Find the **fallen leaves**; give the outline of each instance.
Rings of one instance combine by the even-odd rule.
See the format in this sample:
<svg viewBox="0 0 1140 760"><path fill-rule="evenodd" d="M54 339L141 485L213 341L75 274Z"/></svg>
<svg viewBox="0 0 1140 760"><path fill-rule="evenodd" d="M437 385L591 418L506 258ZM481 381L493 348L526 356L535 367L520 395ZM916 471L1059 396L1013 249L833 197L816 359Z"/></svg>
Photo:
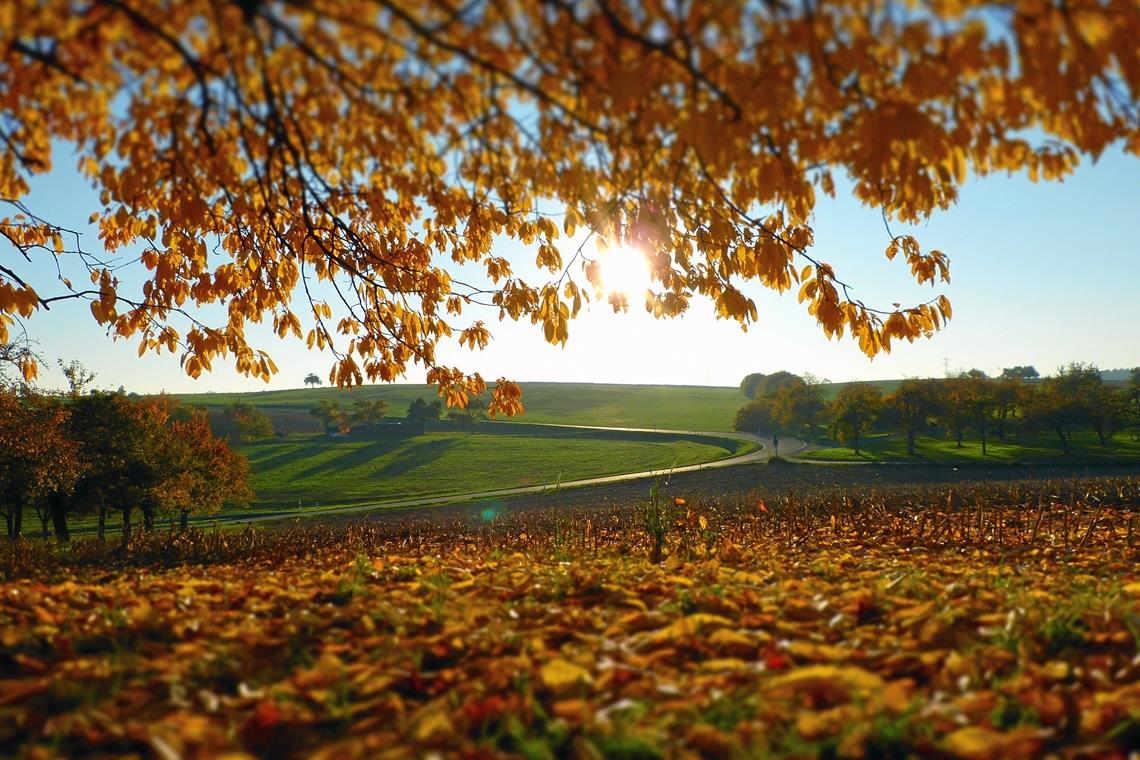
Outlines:
<svg viewBox="0 0 1140 760"><path fill-rule="evenodd" d="M211 756L403 757L433 753L478 756L614 755L707 757L939 755L967 760L1032 757L1048 752L1111 757L1140 738L1139 578L1136 552L1119 532L1082 552L1050 553L1046 542L1015 553L968 546L927 547L908 540L871 540L821 519L801 525L795 541L733 527L731 560L701 541L686 551L683 538L670 547L670 561L655 565L623 544L628 534L615 530L613 543L576 548L549 541L540 520L527 522L528 553L489 547L439 528L412 541L403 534L365 546L353 530L289 556L225 560L214 564L53 570L0 585L0 753L11 756L145 753L168 759ZM727 517L706 509L709 530L726 530ZM746 519L788 519L775 509L759 518L748 500ZM591 531L604 519L592 512Z"/></svg>
<svg viewBox="0 0 1140 760"><path fill-rule="evenodd" d="M539 679L542 686L554 696L564 696L592 683L592 678L589 672L585 668L560 658L556 658L544 664L539 670Z"/></svg>

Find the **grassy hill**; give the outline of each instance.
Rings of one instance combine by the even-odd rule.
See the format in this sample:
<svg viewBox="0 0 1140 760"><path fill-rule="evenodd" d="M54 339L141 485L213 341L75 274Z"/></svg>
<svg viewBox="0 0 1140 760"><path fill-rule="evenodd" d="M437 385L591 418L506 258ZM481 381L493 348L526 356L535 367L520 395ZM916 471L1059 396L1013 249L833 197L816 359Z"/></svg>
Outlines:
<svg viewBox="0 0 1140 760"><path fill-rule="evenodd" d="M565 383L521 383L526 413L517 419L521 422L712 431L731 431L734 413L746 401L737 388L688 386ZM363 385L354 389L312 388L245 393L184 394L179 397L183 402L210 407L227 406L239 399L264 409L306 413L321 400L335 401L348 408L358 399L382 399L387 403L389 414L400 417L417 397L430 401L436 398L435 388L420 384Z"/></svg>
<svg viewBox="0 0 1140 760"><path fill-rule="evenodd" d="M747 446L744 442L727 439L642 435L592 434L588 431L547 429L535 434L528 425L513 432L484 433L432 432L411 437L364 440L340 439L317 435L265 440L239 447L249 459L253 475L251 484L258 495L255 507L306 507L396 499L428 495L462 493L561 482L582 478L648 470L661 470L723 458Z"/></svg>
<svg viewBox="0 0 1140 760"><path fill-rule="evenodd" d="M326 437L309 410L322 401L334 401L347 410L357 400L384 400L389 416L400 417L415 399L435 400L435 389L419 384L369 385L351 389L313 388L246 393L182 394L181 401L217 411L239 400L258 407L271 417L278 437L238 447L250 460L257 507L307 507L470 492L674 467L710 461L738 453L746 444L735 440L631 433L565 430L543 425L573 425L727 432L744 399L736 388L552 383L524 383L525 414L512 420L524 425L482 423L476 436L441 429L414 437L359 440Z"/></svg>

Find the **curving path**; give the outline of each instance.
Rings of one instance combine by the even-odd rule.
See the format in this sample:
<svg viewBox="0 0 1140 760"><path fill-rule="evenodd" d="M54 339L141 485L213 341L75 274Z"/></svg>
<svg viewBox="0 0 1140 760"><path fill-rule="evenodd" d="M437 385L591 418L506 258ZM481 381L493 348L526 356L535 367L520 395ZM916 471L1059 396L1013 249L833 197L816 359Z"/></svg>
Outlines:
<svg viewBox="0 0 1140 760"><path fill-rule="evenodd" d="M191 519L191 523L208 524L247 523L279 520L291 518L313 518L339 516L389 509L434 506L492 499L525 494L538 494L554 489L607 484L665 476L673 474L752 464L766 463L773 453L773 440L747 433L699 431L558 424L543 423L543 427L556 427L588 430L651 433L666 435L683 435L757 442L760 446L757 450L704 463L668 468L524 486L381 501L342 507L303 511L289 510L209 516ZM808 445L799 439L780 438L780 455L789 457L806 449ZM523 425L530 423L509 423Z"/></svg>

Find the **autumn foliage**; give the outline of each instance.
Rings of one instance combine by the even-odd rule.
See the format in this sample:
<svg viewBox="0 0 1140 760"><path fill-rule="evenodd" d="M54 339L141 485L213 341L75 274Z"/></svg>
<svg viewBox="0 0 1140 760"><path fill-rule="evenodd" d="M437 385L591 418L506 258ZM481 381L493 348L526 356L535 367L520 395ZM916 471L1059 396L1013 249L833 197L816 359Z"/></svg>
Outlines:
<svg viewBox="0 0 1140 760"><path fill-rule="evenodd" d="M9 538L25 534L24 517L34 512L40 519L44 538L50 527L59 540L69 540L68 516L97 516L100 539L108 512L120 513L124 532L129 539L133 516L141 513L145 529L152 529L159 514L179 514L184 526L189 513L215 512L225 503L241 503L251 496L247 483L250 468L243 456L232 451L224 439L214 437L205 413L182 407L168 399L131 400L124 395L98 392L61 399L29 393L21 395L0 390L0 513L5 519Z"/></svg>
<svg viewBox="0 0 1140 760"><path fill-rule="evenodd" d="M744 284L795 291L828 336L852 335L869 356L937 330L951 314L945 295L907 307L866 304L851 294L840 273L812 253L815 199L842 187L888 223L883 248L922 284L948 280L948 257L890 229L889 222L914 223L951 204L967 175L1009 171L1052 180L1115 144L1140 153L1136 106L1140 89L1140 8L1133 0L865 2L830 0L808 3L521 2L419 3L325 0L310 3L99 0L78 8L65 0L17 0L0 5L0 197L11 207L0 233L23 257L75 260L91 282L34 281L14 255L0 265L0 343L8 327L61 299L86 298L94 319L146 351L180 351L184 369L194 377L227 355L241 372L267 378L275 369L269 356L246 339L247 323L270 320L276 332L336 353L330 379L340 384L394 379L418 362L453 405L484 390L483 378L438 363L436 349L442 339L479 349L492 337L485 317L529 320L561 344L585 298L605 297L600 269L576 230L644 254L655 279L644 306L659 317L678 315L701 295L719 316L748 326L759 317ZM31 176L50 170L59 143L75 148L80 171L101 194L91 217L107 255L138 259L132 275L26 204ZM499 382L488 410L517 412L518 386ZM539 274L497 252L506 237L532 252ZM210 324L193 306L225 303L225 314ZM610 293L614 308L626 308L626 295Z"/></svg>

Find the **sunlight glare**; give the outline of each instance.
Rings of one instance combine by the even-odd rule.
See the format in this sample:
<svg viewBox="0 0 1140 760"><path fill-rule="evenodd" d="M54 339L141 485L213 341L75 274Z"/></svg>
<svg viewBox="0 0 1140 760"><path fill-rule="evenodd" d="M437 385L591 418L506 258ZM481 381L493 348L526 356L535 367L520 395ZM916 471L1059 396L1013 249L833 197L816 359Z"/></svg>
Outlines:
<svg viewBox="0 0 1140 760"><path fill-rule="evenodd" d="M635 247L624 245L619 245L599 250L597 260L599 264L603 289L609 293L620 293L628 298L641 295L652 286L652 282L648 262L644 253Z"/></svg>

